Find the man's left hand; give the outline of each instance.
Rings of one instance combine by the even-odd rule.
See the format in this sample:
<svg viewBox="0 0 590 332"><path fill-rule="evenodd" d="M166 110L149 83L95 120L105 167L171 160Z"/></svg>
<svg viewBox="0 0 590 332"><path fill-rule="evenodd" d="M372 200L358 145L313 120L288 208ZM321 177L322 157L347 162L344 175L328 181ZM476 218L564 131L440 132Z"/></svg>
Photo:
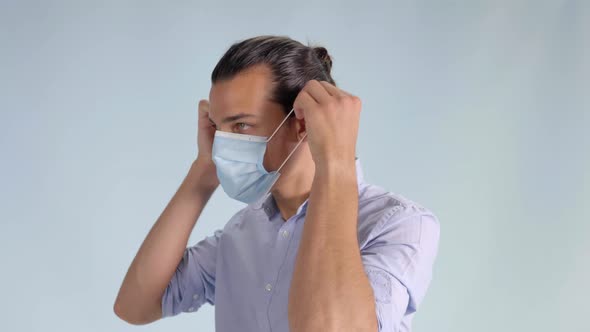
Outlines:
<svg viewBox="0 0 590 332"><path fill-rule="evenodd" d="M297 119L305 119L305 125L312 157L317 167L325 166L328 162L345 163L354 163L356 152L356 144L360 114L362 106L360 98L342 90L325 81L309 80L295 99L294 106Z"/></svg>

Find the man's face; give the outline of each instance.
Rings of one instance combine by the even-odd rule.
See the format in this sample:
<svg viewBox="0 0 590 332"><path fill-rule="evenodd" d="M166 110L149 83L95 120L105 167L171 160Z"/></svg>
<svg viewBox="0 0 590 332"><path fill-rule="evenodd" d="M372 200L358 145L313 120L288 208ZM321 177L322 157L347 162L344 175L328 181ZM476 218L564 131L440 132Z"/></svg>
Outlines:
<svg viewBox="0 0 590 332"><path fill-rule="evenodd" d="M269 137L284 119L286 115L280 104L269 101L269 94L272 90L271 73L270 68L262 65L249 68L229 80L216 82L211 88L209 96L210 107L209 116L212 124L217 130L234 133ZM276 170L287 157L298 141L296 119L290 118L282 126L268 144L264 160L264 167L269 171Z"/></svg>

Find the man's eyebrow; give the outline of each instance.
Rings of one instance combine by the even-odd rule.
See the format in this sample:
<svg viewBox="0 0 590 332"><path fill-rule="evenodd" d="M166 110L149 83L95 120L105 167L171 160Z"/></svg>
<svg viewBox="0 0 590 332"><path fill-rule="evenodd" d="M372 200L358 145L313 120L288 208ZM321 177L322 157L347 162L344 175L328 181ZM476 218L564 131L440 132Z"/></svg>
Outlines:
<svg viewBox="0 0 590 332"><path fill-rule="evenodd" d="M255 115L253 114L244 113L240 113L238 114L226 117L222 120L222 123L228 123L236 121L243 118L250 117L255 117ZM212 122L214 125L213 119L212 121L210 117L209 119L211 123Z"/></svg>

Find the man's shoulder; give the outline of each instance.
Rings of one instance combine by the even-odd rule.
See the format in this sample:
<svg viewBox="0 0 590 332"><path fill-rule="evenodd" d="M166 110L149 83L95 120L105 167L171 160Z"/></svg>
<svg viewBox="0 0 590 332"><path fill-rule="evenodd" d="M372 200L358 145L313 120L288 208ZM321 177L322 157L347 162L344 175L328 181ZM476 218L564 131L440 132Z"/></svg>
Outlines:
<svg viewBox="0 0 590 332"><path fill-rule="evenodd" d="M252 219L254 214L260 213L259 209L257 209L251 205L247 205L235 212L226 223L224 227L224 231L228 231L236 227L240 227L244 221L244 220L248 219Z"/></svg>
<svg viewBox="0 0 590 332"><path fill-rule="evenodd" d="M372 184L365 184L359 191L359 213L368 214L382 213L383 214L395 214L401 216L414 213L433 214L433 212L418 202L412 199L406 197L402 194L387 190L380 186Z"/></svg>
<svg viewBox="0 0 590 332"><path fill-rule="evenodd" d="M401 194L387 190L380 186L372 184L365 184L359 191L358 233L359 245L362 248L372 239L382 233L388 231L397 231L400 233L417 233L422 226L422 218L425 216L434 221L438 228L438 220L434 212L416 201Z"/></svg>
<svg viewBox="0 0 590 332"><path fill-rule="evenodd" d="M263 198L253 203L244 206L232 215L223 228L224 233L229 234L234 234L236 231L242 235L245 231L254 233L258 232L262 229L264 229L269 226L268 219L269 218L267 208L269 208L269 201L270 197L268 195Z"/></svg>

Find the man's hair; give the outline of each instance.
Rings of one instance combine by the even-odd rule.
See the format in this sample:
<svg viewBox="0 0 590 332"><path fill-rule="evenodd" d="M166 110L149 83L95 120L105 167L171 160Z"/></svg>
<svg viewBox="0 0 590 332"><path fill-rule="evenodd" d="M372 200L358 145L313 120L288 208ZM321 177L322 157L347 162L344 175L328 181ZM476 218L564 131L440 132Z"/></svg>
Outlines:
<svg viewBox="0 0 590 332"><path fill-rule="evenodd" d="M213 70L211 77L212 85L218 81L232 78L242 71L256 65L264 64L270 67L272 74L272 80L274 88L270 95L271 101L281 105L287 114L292 108L295 99L306 83L312 79L326 81L336 85L331 75L332 59L325 47L319 46L307 46L286 36L262 35L243 40L235 43L225 52Z"/></svg>

